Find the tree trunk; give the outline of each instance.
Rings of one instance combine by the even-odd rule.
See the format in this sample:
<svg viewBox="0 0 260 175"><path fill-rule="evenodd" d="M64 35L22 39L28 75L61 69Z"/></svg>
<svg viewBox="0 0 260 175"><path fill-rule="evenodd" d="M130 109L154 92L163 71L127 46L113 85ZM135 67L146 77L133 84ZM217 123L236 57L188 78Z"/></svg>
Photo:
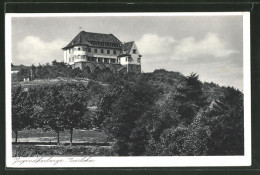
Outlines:
<svg viewBox="0 0 260 175"><path fill-rule="evenodd" d="M59 134L59 132L57 132L57 145L60 145Z"/></svg>
<svg viewBox="0 0 260 175"><path fill-rule="evenodd" d="M70 131L70 146L72 146L72 138L73 132L73 128L71 128Z"/></svg>
<svg viewBox="0 0 260 175"><path fill-rule="evenodd" d="M16 130L15 133L15 143L17 143L18 137L18 130Z"/></svg>

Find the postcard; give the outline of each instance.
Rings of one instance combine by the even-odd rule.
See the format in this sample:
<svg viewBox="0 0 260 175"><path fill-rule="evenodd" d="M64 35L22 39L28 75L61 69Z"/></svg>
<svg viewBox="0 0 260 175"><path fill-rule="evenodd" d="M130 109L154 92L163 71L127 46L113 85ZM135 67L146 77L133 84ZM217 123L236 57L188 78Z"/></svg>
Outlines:
<svg viewBox="0 0 260 175"><path fill-rule="evenodd" d="M192 167L251 166L251 95L250 68L250 12L200 12L171 13L5 13L6 85L6 166L10 168L46 168L69 167Z"/></svg>

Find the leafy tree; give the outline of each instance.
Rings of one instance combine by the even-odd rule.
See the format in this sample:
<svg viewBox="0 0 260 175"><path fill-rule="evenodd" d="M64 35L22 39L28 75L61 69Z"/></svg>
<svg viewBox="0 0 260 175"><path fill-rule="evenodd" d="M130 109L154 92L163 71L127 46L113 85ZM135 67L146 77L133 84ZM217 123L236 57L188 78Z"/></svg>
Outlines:
<svg viewBox="0 0 260 175"><path fill-rule="evenodd" d="M159 155L166 156L170 156L183 155L184 151L184 147L183 147L188 131L187 127L180 125L180 126L164 130L160 138L160 142L159 146L160 152L159 150Z"/></svg>
<svg viewBox="0 0 260 175"><path fill-rule="evenodd" d="M203 93L202 88L202 84L198 79L198 75L192 73L190 76L186 77L185 81L183 85L177 89L178 94L175 97L176 104L178 112L184 125L188 125L191 124L194 118L199 110L207 105L207 98Z"/></svg>
<svg viewBox="0 0 260 175"><path fill-rule="evenodd" d="M54 130L57 134L57 144L60 144L59 138L59 134L65 130L69 130L70 134L70 145L72 145L73 130L77 128L90 128L91 120L87 112L87 99L79 92L77 88L80 88L76 84L72 85L64 84L60 86L52 86L48 88L44 88L40 89L39 95L43 97L44 101L41 106L43 109L38 115L38 126L43 128L48 131L49 129Z"/></svg>
<svg viewBox="0 0 260 175"><path fill-rule="evenodd" d="M43 107L43 111L37 116L39 116L38 118L41 124L40 125L46 130L50 130L48 129L54 130L57 134L57 145L61 144L60 143L59 136L60 132L63 132L65 124L63 119L64 111L64 97L60 92L58 89L60 88L58 87L52 87L54 88L50 89L50 92L46 94L42 107Z"/></svg>
<svg viewBox="0 0 260 175"><path fill-rule="evenodd" d="M116 142L114 148L116 152L120 155L141 155L144 151L143 147L137 148L140 143L147 143L140 140L146 139L146 134L142 135L139 134L143 131L142 127L136 124L137 121L148 108L153 105L155 98L156 94L153 89L140 79L133 84L129 83L125 84L121 89L120 94L117 95L118 97L113 104L109 108L106 104L102 106L106 108L105 110L101 108L107 116L103 124L108 133L112 135L116 138Z"/></svg>
<svg viewBox="0 0 260 175"><path fill-rule="evenodd" d="M33 104L33 103L28 93L29 92L23 92L22 88L20 85L14 92L12 95L12 130L14 131L15 135L15 143L17 143L18 135L18 131L19 131L27 127L31 124L32 121L31 116L32 116L34 111Z"/></svg>
<svg viewBox="0 0 260 175"><path fill-rule="evenodd" d="M65 98L63 106L62 120L64 120L64 128L65 130L69 130L70 134L70 145L72 145L72 141L73 129L80 128L80 127L82 124L84 117L83 117L87 111L86 105L84 105L83 100L83 98L80 98L77 94L69 93ZM90 119L85 126L86 127L90 127L90 121L91 123Z"/></svg>
<svg viewBox="0 0 260 175"><path fill-rule="evenodd" d="M102 98L100 100L98 104L99 111L98 109L97 115L93 120L93 124L96 128L101 129L103 127L102 125L105 120L111 117L113 108L112 104L115 103L118 98L118 96L116 95L118 91L114 90L112 92L108 92L104 94Z"/></svg>
<svg viewBox="0 0 260 175"><path fill-rule="evenodd" d="M17 76L19 80L19 81L23 81L23 77L24 78L30 77L30 68L25 67L21 65L20 64L21 67L19 71L17 72Z"/></svg>

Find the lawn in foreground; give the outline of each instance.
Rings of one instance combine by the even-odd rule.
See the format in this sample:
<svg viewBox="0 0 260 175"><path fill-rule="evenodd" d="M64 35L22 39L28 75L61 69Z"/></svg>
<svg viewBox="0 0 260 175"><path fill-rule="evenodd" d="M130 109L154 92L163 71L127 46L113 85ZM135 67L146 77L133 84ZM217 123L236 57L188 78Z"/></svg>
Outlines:
<svg viewBox="0 0 260 175"><path fill-rule="evenodd" d="M60 134L60 141L61 145L57 146L56 144L57 140L57 136L55 132L51 131L45 131L41 129L31 129L29 130L23 130L18 133L18 144L13 143L12 156L15 157L28 157L51 156L114 156L116 155L108 142L109 142L107 135L103 132L96 131L90 130L83 130L75 129L73 135L73 141L74 145L69 147L69 141L70 135L68 131ZM16 135L12 134L12 140L15 141L15 136Z"/></svg>
<svg viewBox="0 0 260 175"><path fill-rule="evenodd" d="M30 129L28 130L26 129L18 132L18 143L25 142L42 142L53 143L57 142L57 134L53 131L45 131L41 129ZM109 141L107 135L103 132L91 130L85 130L75 129L73 132L73 142L76 143L102 143L107 142ZM70 134L69 131L64 131L66 132L60 133L60 140L61 144L64 143L69 143L70 138ZM13 143L15 140L15 136L13 132L12 134L12 139Z"/></svg>

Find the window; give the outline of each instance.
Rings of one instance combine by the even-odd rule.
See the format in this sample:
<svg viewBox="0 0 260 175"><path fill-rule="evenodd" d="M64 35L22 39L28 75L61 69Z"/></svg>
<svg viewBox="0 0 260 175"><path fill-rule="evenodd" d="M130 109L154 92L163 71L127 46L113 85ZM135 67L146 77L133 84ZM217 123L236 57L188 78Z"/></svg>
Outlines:
<svg viewBox="0 0 260 175"><path fill-rule="evenodd" d="M113 54L116 54L116 50L113 50Z"/></svg>
<svg viewBox="0 0 260 175"><path fill-rule="evenodd" d="M78 51L80 51L80 48L78 48Z"/></svg>
<svg viewBox="0 0 260 175"><path fill-rule="evenodd" d="M88 48L88 52L91 52L91 48Z"/></svg>
<svg viewBox="0 0 260 175"><path fill-rule="evenodd" d="M139 64L141 60L141 58L138 58L137 61Z"/></svg>
<svg viewBox="0 0 260 175"><path fill-rule="evenodd" d="M85 48L83 46L83 51L85 51Z"/></svg>
<svg viewBox="0 0 260 175"><path fill-rule="evenodd" d="M128 58L127 60L127 56L125 60L127 63Z"/></svg>
<svg viewBox="0 0 260 175"><path fill-rule="evenodd" d="M110 54L110 50L107 50L107 54Z"/></svg>
<svg viewBox="0 0 260 175"><path fill-rule="evenodd" d="M94 49L94 53L97 53L97 49Z"/></svg>
<svg viewBox="0 0 260 175"><path fill-rule="evenodd" d="M105 50L101 49L101 53L104 53L104 51Z"/></svg>
<svg viewBox="0 0 260 175"><path fill-rule="evenodd" d="M136 49L133 49L133 54L136 54Z"/></svg>

